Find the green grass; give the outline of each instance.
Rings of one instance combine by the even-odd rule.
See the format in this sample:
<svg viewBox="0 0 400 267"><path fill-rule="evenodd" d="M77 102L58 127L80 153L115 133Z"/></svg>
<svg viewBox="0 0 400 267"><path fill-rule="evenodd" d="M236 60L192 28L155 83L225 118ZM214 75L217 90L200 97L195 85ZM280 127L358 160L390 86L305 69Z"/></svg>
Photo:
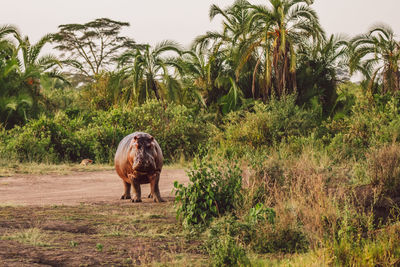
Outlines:
<svg viewBox="0 0 400 267"><path fill-rule="evenodd" d="M294 253L296 254L270 254L263 256L256 254L249 254L250 261L250 265L256 267L282 267L286 266L295 267L301 267L305 266L314 267L321 267L330 266L331 261L327 258L323 250L318 250L310 252L300 254Z"/></svg>

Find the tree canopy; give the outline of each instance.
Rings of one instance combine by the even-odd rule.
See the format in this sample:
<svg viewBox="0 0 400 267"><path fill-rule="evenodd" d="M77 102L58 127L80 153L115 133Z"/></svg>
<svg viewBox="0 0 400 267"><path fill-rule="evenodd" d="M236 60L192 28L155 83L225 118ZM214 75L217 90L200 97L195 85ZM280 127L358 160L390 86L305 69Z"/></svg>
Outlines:
<svg viewBox="0 0 400 267"><path fill-rule="evenodd" d="M211 110L221 114L248 107L258 100L265 102L295 93L297 105L320 106L324 116L330 116L337 105L337 87L353 73L360 72L364 77L363 85L374 94L397 93L400 89L400 76L399 72L400 46L392 29L385 25L374 25L367 33L348 38L333 36L327 38L310 0L268 0L265 4L255 5L246 0L237 0L225 8L214 4L209 7L209 20L220 18L222 23L219 29L197 36L189 49L184 49L174 41L163 41L156 45L138 44L132 39L121 34L122 30L130 25L126 22L117 21L107 18L101 18L81 24L76 23L60 25L58 33L46 35L35 44L31 44L28 37L22 37L14 27L4 26L0 28L0 78L3 97L1 107L8 112L35 108L40 100L43 89L40 77L67 77L75 89L79 83L85 92L84 97L97 109L107 109L120 104L138 106L153 98L166 104L172 102ZM40 55L43 46L51 41L61 53L59 57ZM22 97L19 101L15 95Z"/></svg>
<svg viewBox="0 0 400 267"><path fill-rule="evenodd" d="M103 70L107 70L114 62L115 57L122 53L127 49L131 49L136 47L136 43L130 38L120 35L122 28L131 25L126 22L115 21L107 18L101 18L82 24L65 24L59 26L59 32L54 35L53 40L57 45L54 47L64 53L63 56L65 63L72 67L78 73L91 80Z"/></svg>

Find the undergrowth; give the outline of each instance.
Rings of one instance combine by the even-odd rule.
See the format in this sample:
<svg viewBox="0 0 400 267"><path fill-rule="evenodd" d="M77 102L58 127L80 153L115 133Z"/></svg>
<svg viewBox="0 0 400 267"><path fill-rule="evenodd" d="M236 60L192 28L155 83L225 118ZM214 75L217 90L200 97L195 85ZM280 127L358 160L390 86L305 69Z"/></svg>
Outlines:
<svg viewBox="0 0 400 267"><path fill-rule="evenodd" d="M398 103L395 99L385 105L374 105L362 98L357 100L346 116L341 116L318 123L320 118L312 111L298 108L290 97L279 101L272 101L268 104L257 104L252 110L232 112L213 138L201 169L196 164L189 174L192 183L187 186L177 185L177 212L185 226L191 231L198 231L205 239L204 244L215 266L238 265L257 265L254 255L282 254L287 255L321 255L311 258L315 266L331 265L342 266L396 266L400 264L400 233L398 225L400 198L400 159ZM214 193L219 191L218 199L232 199L232 191L223 189L229 176L229 172L220 172L235 158L238 163L234 170L241 187L235 191L238 195L236 204L217 202ZM218 154L224 157L206 162L206 158ZM205 229L198 225L209 225Z"/></svg>

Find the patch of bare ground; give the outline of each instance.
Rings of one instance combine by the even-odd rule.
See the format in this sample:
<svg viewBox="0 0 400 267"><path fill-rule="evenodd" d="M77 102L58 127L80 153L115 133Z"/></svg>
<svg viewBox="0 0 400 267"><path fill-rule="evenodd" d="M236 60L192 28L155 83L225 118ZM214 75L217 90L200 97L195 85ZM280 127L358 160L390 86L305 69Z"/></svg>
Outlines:
<svg viewBox="0 0 400 267"><path fill-rule="evenodd" d="M89 203L100 202L107 203L118 202L120 197L123 193L123 185L121 180L114 170L108 171L84 172L73 172L66 175L54 174L39 175L29 174L18 174L8 177L0 177L0 205L76 205L82 203ZM176 169L164 168L161 174L159 186L162 197L172 197L173 184L175 180L181 183L185 183L189 180L183 169ZM142 196L147 196L150 191L150 186L146 184L142 186Z"/></svg>
<svg viewBox="0 0 400 267"><path fill-rule="evenodd" d="M143 198L143 203L133 203L128 200L119 200L123 190L122 182L114 171L74 172L66 175L52 174L41 175L23 174L0 178L0 266L131 266L142 265L146 266L161 265L172 266L205 265L205 255L200 245L201 241L188 239L175 217L172 189L175 180L185 184L188 179L183 169L166 168L162 173L160 184L161 195L167 201L163 203L154 203L152 199ZM142 196L147 196L150 190L148 185L142 185Z"/></svg>
<svg viewBox="0 0 400 267"><path fill-rule="evenodd" d="M160 203L132 203L122 200L118 203L106 204L85 204L74 206L6 206L0 207L0 261L3 266L111 266L154 265L161 264L172 265L176 264L183 265L191 264L201 265L206 256L200 247L200 241L188 239L176 220L172 202ZM31 239L35 239L36 243L32 243Z"/></svg>

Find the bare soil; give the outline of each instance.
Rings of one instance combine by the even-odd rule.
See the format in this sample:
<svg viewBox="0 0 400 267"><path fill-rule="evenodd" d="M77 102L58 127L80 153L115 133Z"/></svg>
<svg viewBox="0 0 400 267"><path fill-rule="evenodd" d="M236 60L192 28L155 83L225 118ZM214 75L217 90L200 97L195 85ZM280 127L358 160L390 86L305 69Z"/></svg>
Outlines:
<svg viewBox="0 0 400 267"><path fill-rule="evenodd" d="M164 169L161 174L160 185L161 196L167 201L163 203L156 203L146 197L150 191L149 185L142 185L143 203L133 203L128 200L120 200L123 190L123 183L114 171L86 172L76 172L66 175L17 175L10 177L0 177L0 266L114 266L161 265L174 266L203 265L205 257L198 240L189 239L176 219L173 204L173 182L188 183L188 178L183 169Z"/></svg>
<svg viewBox="0 0 400 267"><path fill-rule="evenodd" d="M115 171L102 171L100 172L77 172L67 175L23 175L19 174L11 177L0 177L0 204L19 205L76 205L82 203L94 203L98 202L115 203L123 193L123 183ZM163 169L161 175L159 184L161 196L170 201L173 197L172 192L174 180L184 184L188 181L188 177L183 169ZM142 197L145 202L146 197L150 192L150 186L147 184L142 185Z"/></svg>

